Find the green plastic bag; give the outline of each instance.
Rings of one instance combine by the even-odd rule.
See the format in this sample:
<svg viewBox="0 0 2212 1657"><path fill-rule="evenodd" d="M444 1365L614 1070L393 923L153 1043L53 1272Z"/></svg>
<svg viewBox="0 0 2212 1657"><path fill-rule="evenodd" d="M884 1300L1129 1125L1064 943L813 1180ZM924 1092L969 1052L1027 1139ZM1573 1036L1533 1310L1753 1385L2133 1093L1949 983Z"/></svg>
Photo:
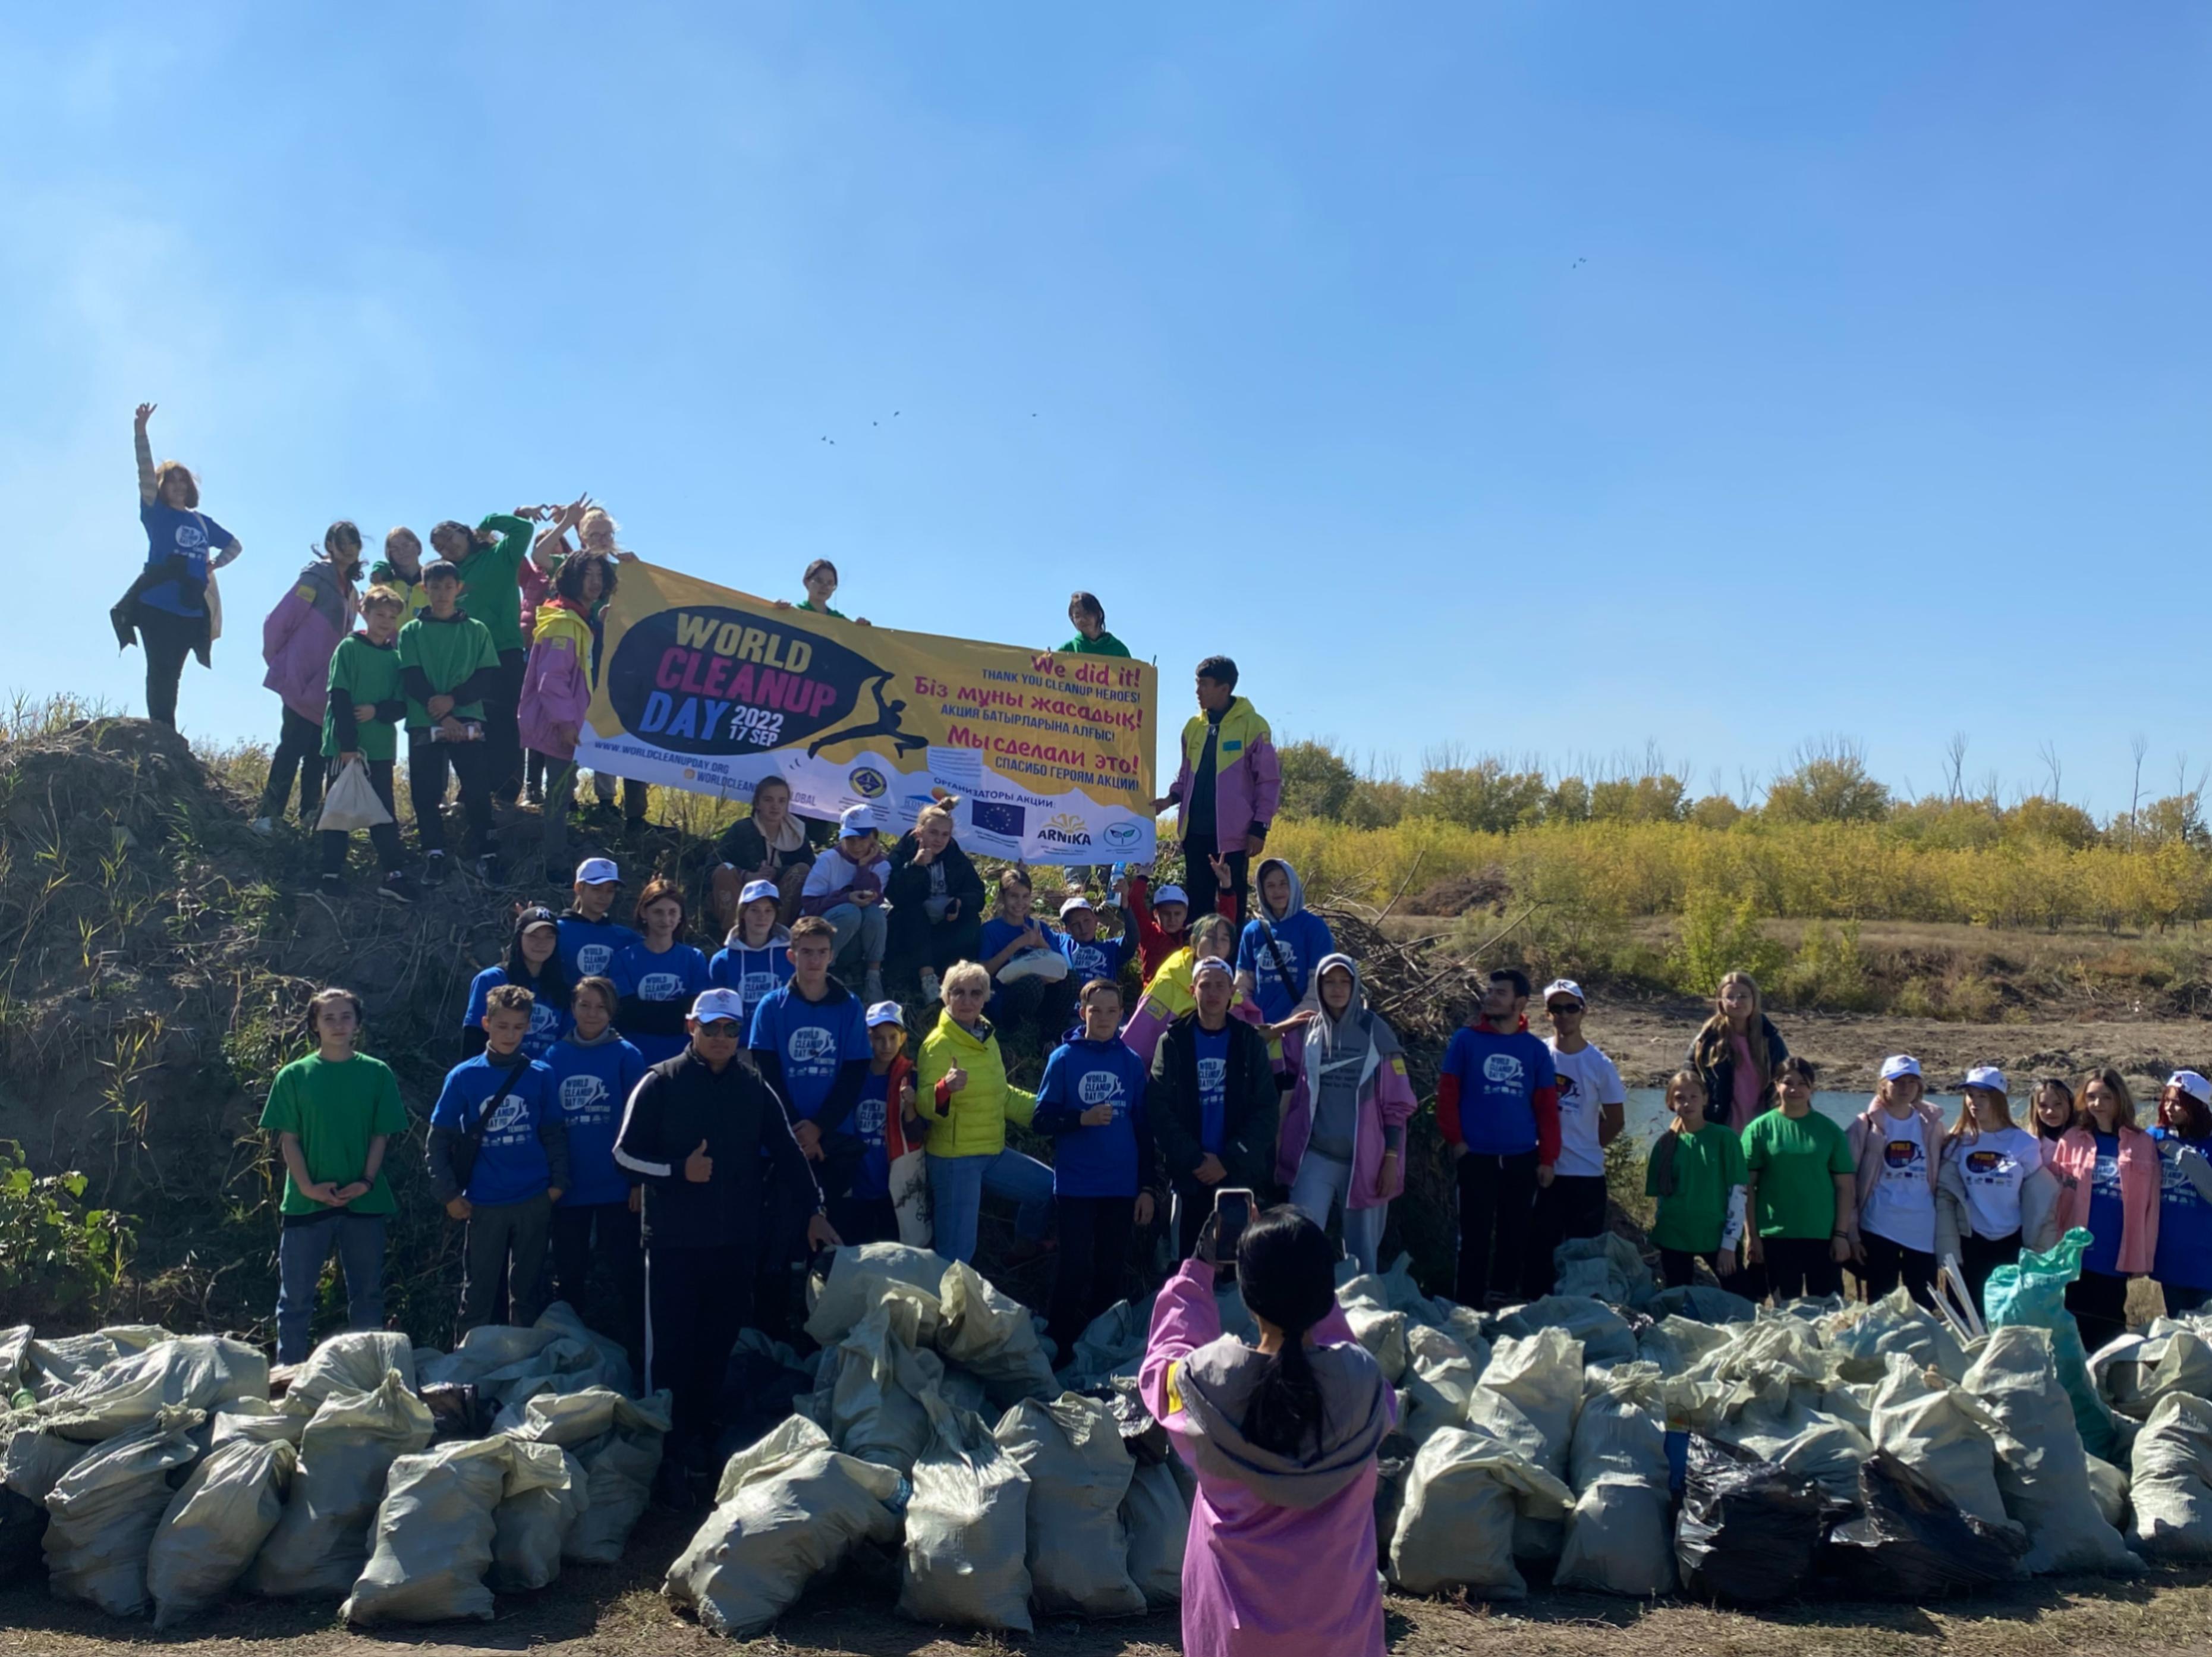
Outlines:
<svg viewBox="0 0 2212 1657"><path fill-rule="evenodd" d="M2023 1250L2016 1264L2000 1265L1991 1273L1984 1291L1984 1319L1990 1331L2007 1325L2038 1327L2049 1332L2057 1376L2070 1401L2082 1443L2089 1453L2110 1461L2124 1454L2113 1416L2094 1385L2077 1325L2065 1305L2065 1288L2080 1276L2082 1255L2094 1241L2089 1231L2077 1228L2068 1231L2051 1249L2039 1252Z"/></svg>

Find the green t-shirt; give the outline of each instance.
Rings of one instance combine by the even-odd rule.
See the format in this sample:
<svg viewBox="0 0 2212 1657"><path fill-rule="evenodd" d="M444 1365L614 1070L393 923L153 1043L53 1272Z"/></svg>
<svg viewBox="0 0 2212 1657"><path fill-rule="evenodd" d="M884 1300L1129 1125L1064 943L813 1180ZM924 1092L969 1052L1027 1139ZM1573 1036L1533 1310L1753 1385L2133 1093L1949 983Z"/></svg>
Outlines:
<svg viewBox="0 0 2212 1657"><path fill-rule="evenodd" d="M1097 639L1088 639L1079 634L1061 647L1061 653L1099 655L1127 659L1131 655L1125 645L1109 631L1103 630Z"/></svg>
<svg viewBox="0 0 2212 1657"><path fill-rule="evenodd" d="M393 1071L380 1060L360 1054L347 1061L331 1062L313 1052L283 1067L276 1077L258 1125L273 1133L290 1132L300 1137L303 1159L314 1182L348 1185L362 1177L371 1138L404 1134L409 1125ZM391 1214L396 1204L381 1167L369 1191L349 1204L347 1212L366 1215ZM319 1215L328 1210L299 1192L288 1170L282 1209L286 1216Z"/></svg>
<svg viewBox="0 0 2212 1657"><path fill-rule="evenodd" d="M478 529L496 533L501 537L494 545L477 546L458 564L463 586L462 609L489 630L497 652L523 651L528 648L521 634L520 567L531 551L535 532L528 521L508 515L493 514L483 519Z"/></svg>
<svg viewBox="0 0 2212 1657"><path fill-rule="evenodd" d="M500 658L491 633L483 624L463 613L441 622L426 612L400 629L398 654L399 668L421 667L436 693L449 693L482 668L497 669ZM426 705L408 697L406 720L410 730L425 730L432 724ZM452 716L463 720L482 720L485 715L481 698L455 705Z"/></svg>
<svg viewBox="0 0 2212 1657"><path fill-rule="evenodd" d="M1747 1183L1744 1150L1735 1134L1723 1124L1710 1123L1690 1135L1662 1134L1647 1162L1646 1194L1659 1198L1655 1222L1649 1234L1651 1242L1660 1248L1710 1255L1718 1251L1725 1226L1730 1188ZM1658 1173L1659 1150L1670 1138L1674 1141L1673 1166L1674 1190L1671 1196L1661 1197Z"/></svg>
<svg viewBox="0 0 2212 1657"><path fill-rule="evenodd" d="M809 600L803 600L796 605L797 609L842 620L848 619L843 613L829 606L817 606Z"/></svg>
<svg viewBox="0 0 2212 1657"><path fill-rule="evenodd" d="M328 679L329 697L325 717L322 752L330 758L344 751L339 741L336 710L342 700L348 704L397 703L401 700L400 656L396 643L391 648L380 648L362 635L351 635L341 642L332 655ZM359 752L368 760L393 761L397 754L397 725L380 719L357 723L355 733Z"/></svg>
<svg viewBox="0 0 2212 1657"><path fill-rule="evenodd" d="M1793 1119L1778 1107L1758 1116L1741 1131L1746 1167L1757 1179L1755 1223L1760 1237L1826 1240L1834 1234L1836 1215L1834 1176L1853 1174L1856 1168L1844 1130L1814 1111Z"/></svg>

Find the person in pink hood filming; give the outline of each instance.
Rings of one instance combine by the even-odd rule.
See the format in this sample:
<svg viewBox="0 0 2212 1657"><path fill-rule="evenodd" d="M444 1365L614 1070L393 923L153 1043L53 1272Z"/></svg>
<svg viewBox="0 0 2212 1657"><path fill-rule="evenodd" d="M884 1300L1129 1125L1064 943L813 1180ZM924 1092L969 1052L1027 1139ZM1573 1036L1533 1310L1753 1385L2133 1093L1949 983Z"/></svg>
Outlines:
<svg viewBox="0 0 2212 1657"><path fill-rule="evenodd" d="M1285 1040L1285 1056L1297 1081L1284 1113L1275 1177L1289 1191L1290 1203L1324 1228L1333 1207L1341 1210L1345 1252L1367 1273L1375 1273L1390 1200L1402 1192L1404 1129L1419 1107L1400 1042L1389 1025L1368 1007L1355 963L1343 953L1328 953L1316 965L1308 1000L1291 1016L1302 1028Z"/></svg>
<svg viewBox="0 0 2212 1657"><path fill-rule="evenodd" d="M1188 1657L1382 1657L1385 1648L1374 1509L1377 1448L1396 1422L1395 1399L1374 1360L1358 1342L1333 1293L1337 1252L1321 1228L1292 1207L1277 1207L1255 1216L1237 1240L1234 1258L1243 1299L1257 1325L1256 1343L1223 1334L1215 1291L1217 1216L1208 1216L1197 1252L1158 1292L1140 1378L1142 1397L1197 1477L1182 1573L1182 1649Z"/></svg>

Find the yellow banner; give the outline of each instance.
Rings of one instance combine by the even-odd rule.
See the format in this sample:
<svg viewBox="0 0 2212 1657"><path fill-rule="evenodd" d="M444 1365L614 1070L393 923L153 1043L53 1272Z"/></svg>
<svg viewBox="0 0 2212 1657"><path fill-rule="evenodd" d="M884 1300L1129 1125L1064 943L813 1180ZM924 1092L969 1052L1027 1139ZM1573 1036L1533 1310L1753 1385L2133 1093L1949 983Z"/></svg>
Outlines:
<svg viewBox="0 0 2212 1657"><path fill-rule="evenodd" d="M860 624L785 607L645 563L629 563L605 618L599 679L577 752L581 765L619 776L722 797L748 799L762 777L786 777L800 815L831 820L855 805L869 806L886 834L902 832L923 805L954 799L959 842L968 850L1036 862L1086 863L1152 857L1157 672L1152 666L1121 658L1042 652Z"/></svg>

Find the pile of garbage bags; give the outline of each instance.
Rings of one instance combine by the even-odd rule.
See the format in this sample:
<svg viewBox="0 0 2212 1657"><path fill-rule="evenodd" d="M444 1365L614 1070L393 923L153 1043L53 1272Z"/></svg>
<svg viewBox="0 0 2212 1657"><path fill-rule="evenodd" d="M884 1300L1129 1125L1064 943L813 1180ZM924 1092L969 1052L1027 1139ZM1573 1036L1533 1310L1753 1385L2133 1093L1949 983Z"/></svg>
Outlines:
<svg viewBox="0 0 2212 1657"><path fill-rule="evenodd" d="M400 1333L346 1333L327 1339L300 1366L273 1371L259 1350L221 1337L184 1337L133 1325L44 1342L26 1327L0 1333L0 1582L43 1571L52 1593L167 1627L221 1602L235 1588L269 1597L330 1596L356 1624L493 1617L492 1593L533 1591L554 1581L564 1560L607 1563L618 1557L647 1499L669 1423L666 1395L639 1399L624 1353L556 1304L534 1326L475 1329L451 1355L417 1349Z"/></svg>
<svg viewBox="0 0 2212 1657"><path fill-rule="evenodd" d="M1670 1593L1750 1605L1818 1591L1920 1602L2048 1572L2139 1572L2145 1559L2212 1560L2212 1319L2166 1321L2088 1358L2063 1307L2064 1250L2025 1263L1987 1332L1969 1332L1899 1294L1873 1307L1822 1300L1767 1310L1710 1287L1660 1291L1624 1239L1566 1245L1558 1293L1488 1315L1421 1294L1404 1258L1376 1276L1342 1267L1337 1295L1353 1331L1399 1393L1400 1426L1382 1447L1376 1497L1379 1568L1401 1591L1517 1599L1539 1583L1643 1599ZM715 1509L668 1575L663 1593L719 1633L759 1635L814 1581L850 1563L899 1584L902 1611L933 1623L1026 1632L1036 1616L1115 1617L1175 1600L1194 1486L1135 1395L1152 1306L1117 1305L1087 1328L1055 1368L1034 1320L966 1269L893 1244L841 1251L815 1289L809 1333L823 1344L794 1418L731 1459ZM1218 1290L1224 1330L1255 1332L1233 1283Z"/></svg>
<svg viewBox="0 0 2212 1657"><path fill-rule="evenodd" d="M811 1284L807 1335L821 1346L794 1416L728 1459L712 1511L666 1575L662 1593L713 1631L741 1639L765 1632L812 1584L851 1562L897 1583L899 1611L921 1622L1027 1633L1036 1616L1128 1617L1177 1599L1191 1493L1158 1425L1144 1416L1132 1377L1078 1387L1055 1375L1041 1320L966 1266L901 1244L838 1250L825 1276ZM1121 1306L1091 1331L1099 1342L1143 1343L1142 1324L1110 1334L1108 1326L1134 1313ZM787 1370L811 1368L783 1347L771 1351Z"/></svg>

